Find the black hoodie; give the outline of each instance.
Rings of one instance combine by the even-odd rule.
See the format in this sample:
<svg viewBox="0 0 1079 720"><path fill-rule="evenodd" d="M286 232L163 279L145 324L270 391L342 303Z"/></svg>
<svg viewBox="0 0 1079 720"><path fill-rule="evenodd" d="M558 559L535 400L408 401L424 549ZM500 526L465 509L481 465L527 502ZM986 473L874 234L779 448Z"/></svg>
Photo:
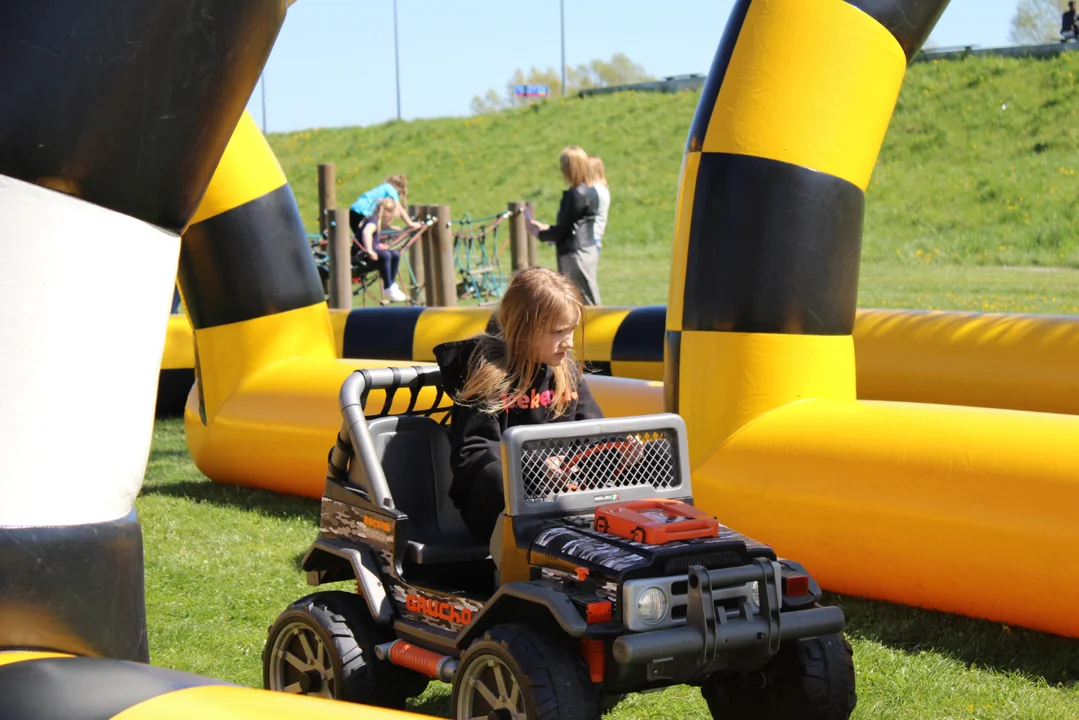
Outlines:
<svg viewBox="0 0 1079 720"><path fill-rule="evenodd" d="M450 492L451 499L458 510L465 507L474 488L486 494L497 493L499 507L504 505L500 446L502 433L509 427L599 418L603 417L583 377L578 384L577 395L564 415L554 419L548 409L554 386L553 372L548 365L540 365L537 375L527 394L527 408L524 401L497 414L488 414L477 408L455 404L451 417L451 461L453 476ZM472 356L478 345L478 337L446 343L434 347L434 353L441 370L444 388L454 399L464 385Z"/></svg>

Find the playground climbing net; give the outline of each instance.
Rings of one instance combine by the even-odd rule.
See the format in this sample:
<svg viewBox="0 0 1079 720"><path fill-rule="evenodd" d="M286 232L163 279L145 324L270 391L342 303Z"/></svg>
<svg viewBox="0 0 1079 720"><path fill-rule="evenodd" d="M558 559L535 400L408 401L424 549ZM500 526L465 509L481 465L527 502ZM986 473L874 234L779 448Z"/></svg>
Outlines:
<svg viewBox="0 0 1079 720"><path fill-rule="evenodd" d="M467 212L461 219L454 222L455 228L453 233L455 266L460 279L458 290L458 299L475 299L481 306L496 303L505 291L506 281L502 273L500 260L510 239L507 232L500 241L499 228L512 214L508 211L500 214L473 220Z"/></svg>
<svg viewBox="0 0 1079 720"><path fill-rule="evenodd" d="M501 259L509 243L509 232L504 232L500 238L500 227L512 214L508 211L500 214L474 219L467 213L460 219L453 221L454 269L457 277L456 292L458 300L473 301L482 306L496 304L504 292L507 282L502 272ZM379 242L400 253L397 284L407 296L409 305L424 305L426 284L430 279L419 280L409 249L417 242L430 242L430 233L424 233L436 220L428 215L416 229L386 229L380 233ZM361 252L356 252L357 241L353 236L352 269L353 295L359 296L361 306L387 304L376 265ZM328 297L331 275L328 237L322 234L309 234L308 238L324 290Z"/></svg>

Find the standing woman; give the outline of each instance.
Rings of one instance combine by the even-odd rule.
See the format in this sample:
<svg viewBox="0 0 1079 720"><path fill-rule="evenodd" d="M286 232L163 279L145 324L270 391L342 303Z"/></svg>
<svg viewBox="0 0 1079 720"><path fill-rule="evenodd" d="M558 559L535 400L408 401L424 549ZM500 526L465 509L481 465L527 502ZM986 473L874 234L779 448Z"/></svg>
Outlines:
<svg viewBox="0 0 1079 720"><path fill-rule="evenodd" d="M589 156L590 178L590 183L596 191L598 196L598 211L594 231L597 251L597 255L602 251L602 240L607 222L611 199L608 185L605 175L605 169L601 158L594 156Z"/></svg>
<svg viewBox="0 0 1079 720"><path fill-rule="evenodd" d="M580 290L585 305L600 305L600 297L597 278L598 253L595 242L594 229L600 200L595 189L589 185L590 174L588 154L580 146L568 146L560 154L560 166L562 174L569 187L563 193L555 225L548 225L529 218L529 232L541 240L554 244L556 249L558 271L568 276Z"/></svg>
<svg viewBox="0 0 1079 720"><path fill-rule="evenodd" d="M359 228L356 241L363 254L372 261L377 262L383 289L383 295L393 302L402 302L408 299L395 282L400 260L400 251L389 249L386 243L380 241L381 231L389 227L395 216L395 207L399 205L396 200L389 198L382 198L375 207L374 216L365 218Z"/></svg>

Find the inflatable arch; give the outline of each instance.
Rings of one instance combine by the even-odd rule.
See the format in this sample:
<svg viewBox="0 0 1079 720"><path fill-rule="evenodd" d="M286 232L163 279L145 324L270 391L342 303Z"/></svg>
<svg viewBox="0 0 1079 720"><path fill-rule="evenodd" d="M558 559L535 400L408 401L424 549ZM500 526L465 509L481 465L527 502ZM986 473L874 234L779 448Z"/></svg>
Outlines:
<svg viewBox="0 0 1079 720"><path fill-rule="evenodd" d="M1079 625L1066 600L1079 583L1058 574L1079 540L1068 514L1079 498L1079 416L857 400L853 330L865 191L910 59L944 8L943 2L886 3L815 0L796 9L779 0L740 0L733 10L691 126L681 174L665 335L663 383L594 377L595 396L610 416L674 409L687 420L698 504L809 565L828 589L1079 636ZM387 361L337 360L331 321L316 291L311 263L256 263L257 292L275 300L261 305L214 287L214 278L241 276L240 257L271 258L270 241L224 221L191 248L244 245L236 255L197 250L209 263L180 280L185 292L215 299L220 324L207 324L193 311L202 393L190 395L185 422L193 459L214 480L319 496L324 454L339 422L332 402L341 381L353 368ZM259 136L240 125L204 200L218 208L223 219L264 195L218 200L214 187L257 151L272 157ZM297 257L302 243L298 228L286 256ZM1066 591L1047 597L1039 589L1051 581ZM793 23L805 29L794 37L784 30ZM969 592L989 583L994 593Z"/></svg>
<svg viewBox="0 0 1079 720"><path fill-rule="evenodd" d="M857 400L856 395L854 321L865 190L897 98L905 68L945 6L942 2L889 3L812 0L796 10L780 0L741 0L735 5L691 126L681 175L664 343L664 383L595 377L596 394L608 415L634 414L666 407L686 418L699 505L789 554L804 558L829 589L1079 636L1079 626L1065 599L1079 584L1058 574L1079 538L1067 514L1079 498L1079 418L1065 415ZM195 327L205 398L190 397L185 421L195 463L216 481L252 485L316 496L322 491L322 457L338 421L331 402L343 375L364 361L337 361L331 325L311 290L301 306L283 306L212 328ZM279 266L260 275L291 284L307 268ZM1047 598L1039 589L1047 582L1064 583L1066 591ZM224 262L192 279L237 272ZM793 37L784 30L794 23L805 30ZM1037 563L1028 556L1030 547L1040 548ZM226 177L229 151L217 173ZM988 583L994 593L969 592ZM244 144L241 128L231 142Z"/></svg>
<svg viewBox="0 0 1079 720"><path fill-rule="evenodd" d="M198 0L141 12L135 0L117 0L105 12L74 0L10 0L0 11L0 22L14 34L0 68L5 93L0 122L0 227L5 238L35 237L35 242L0 244L1 292L8 318L49 318L37 330L20 321L0 325L3 428L11 452L0 462L0 604L20 619L0 626L0 647L38 647L70 654L146 660L140 533L132 508L145 466L164 325L181 231L180 279L195 331L197 391L189 399L185 421L193 457L215 481L248 482L276 460L305 483L308 455L319 473L338 421L332 407L341 379L364 362L337 360L331 324L287 183L249 117L236 123L283 20L288 0ZM735 526L801 558L831 589L985 617L1079 637L1068 601L1079 583L1065 573L1079 534L1068 512L1079 499L1079 417L858 401L855 397L853 328L863 195L908 62L946 5L942 1L738 0L724 34L690 131L681 177L665 341L665 404L686 418L699 502ZM63 253L56 280L73 289L90 273L94 306L110 320L104 340L123 350L94 360L78 403L97 412L93 423L56 423L72 394L64 355L49 335L67 316L70 297L46 297L39 280L11 271L45 259L47 250ZM658 409L659 383L597 377L596 396L611 416ZM119 257L140 268L138 286ZM83 328L81 342L106 344ZM26 668L50 658L18 658ZM225 705L211 698L201 711Z"/></svg>
<svg viewBox="0 0 1079 720"><path fill-rule="evenodd" d="M864 194L897 98L905 68L941 14L945 2L738 0L721 42L691 126L681 172L666 328L666 408L679 412L687 423L697 503L783 552L802 557L824 586L832 590L1008 622L1077 637L1079 624L1068 599L1079 587L1079 580L1061 575L1079 545L1079 530L1070 518L1079 496L1079 417L1021 412L856 400L853 338Z"/></svg>

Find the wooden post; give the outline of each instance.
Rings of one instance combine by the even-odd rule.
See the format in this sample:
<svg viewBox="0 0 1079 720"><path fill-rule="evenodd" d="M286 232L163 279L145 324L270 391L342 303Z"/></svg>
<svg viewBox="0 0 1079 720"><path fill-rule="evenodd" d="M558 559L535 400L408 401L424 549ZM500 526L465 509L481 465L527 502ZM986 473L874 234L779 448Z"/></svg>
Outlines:
<svg viewBox="0 0 1079 720"><path fill-rule="evenodd" d="M527 235L528 251L528 267L537 267L540 265L538 257L538 239L530 235ZM536 210L534 201L527 201L526 206L533 220L536 220Z"/></svg>
<svg viewBox="0 0 1079 720"><path fill-rule="evenodd" d="M335 164L331 162L318 165L319 232L323 239L329 238L329 226L332 214L337 206L335 182Z"/></svg>
<svg viewBox="0 0 1079 720"><path fill-rule="evenodd" d="M330 285L329 307L337 309L351 309L352 301L351 244L348 209L334 209L329 229Z"/></svg>
<svg viewBox="0 0 1079 720"><path fill-rule="evenodd" d="M439 277L435 269L434 258L434 237L435 229L433 225L426 230L422 241L423 245L421 250L425 281L424 294L425 306L434 307L438 305L438 289ZM422 219L426 220L428 215L432 214L433 206L423 205L417 207Z"/></svg>
<svg viewBox="0 0 1079 720"><path fill-rule="evenodd" d="M436 290L437 294L437 305L447 307L457 306L457 301L453 238L450 209L447 205L430 206L431 215L437 219L432 228L433 232L432 253L435 271L438 281Z"/></svg>
<svg viewBox="0 0 1079 720"><path fill-rule="evenodd" d="M409 295L418 300L422 297L428 305L426 298L428 293L427 289L424 254L424 246L430 244L429 229L423 232L420 236L410 247L408 253L409 262L416 285L421 294L417 296L414 292ZM425 221L420 206L409 205L407 209L409 216L421 222Z"/></svg>
<svg viewBox="0 0 1079 720"><path fill-rule="evenodd" d="M526 206L524 202L509 202L508 209L511 214L509 221L510 244L512 267L513 272L529 267L529 239L524 212Z"/></svg>

